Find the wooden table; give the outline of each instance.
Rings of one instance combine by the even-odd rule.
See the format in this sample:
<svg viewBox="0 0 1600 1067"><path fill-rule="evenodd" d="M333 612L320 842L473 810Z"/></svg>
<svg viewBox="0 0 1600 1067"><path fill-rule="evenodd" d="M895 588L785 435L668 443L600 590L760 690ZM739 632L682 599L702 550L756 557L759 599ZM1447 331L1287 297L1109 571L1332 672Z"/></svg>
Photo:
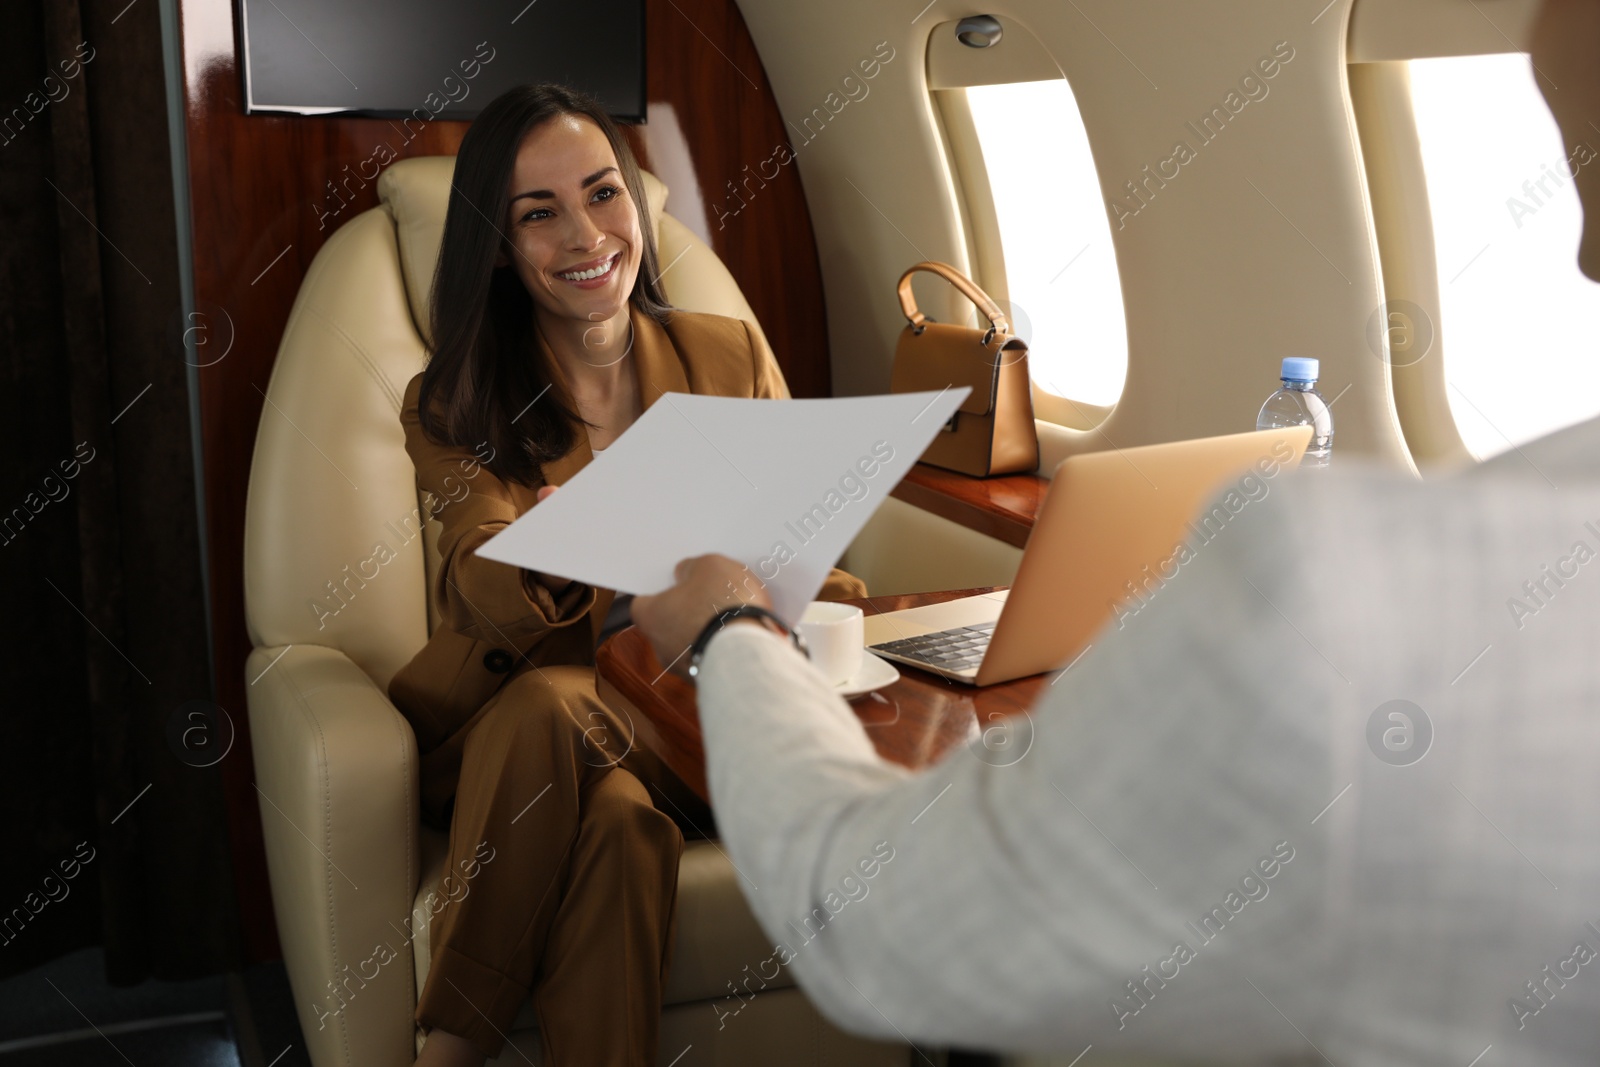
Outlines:
<svg viewBox="0 0 1600 1067"><path fill-rule="evenodd" d="M976 478L918 462L890 493L895 498L1017 547L1025 546L1049 483L1047 479L1032 473Z"/></svg>
<svg viewBox="0 0 1600 1067"><path fill-rule="evenodd" d="M913 769L934 763L955 746L970 742L984 746L982 757L994 760L1018 759L1028 739L1026 724L1007 721L1032 707L1047 677L1039 675L979 689L898 663L901 679L888 687L852 699L851 704L883 758ZM597 652L597 689L606 704L633 720L637 741L653 750L691 789L708 802L702 739L693 685L675 675L664 673L642 632L630 626L609 639ZM936 603L991 591L993 587L865 598L850 601L869 614Z"/></svg>

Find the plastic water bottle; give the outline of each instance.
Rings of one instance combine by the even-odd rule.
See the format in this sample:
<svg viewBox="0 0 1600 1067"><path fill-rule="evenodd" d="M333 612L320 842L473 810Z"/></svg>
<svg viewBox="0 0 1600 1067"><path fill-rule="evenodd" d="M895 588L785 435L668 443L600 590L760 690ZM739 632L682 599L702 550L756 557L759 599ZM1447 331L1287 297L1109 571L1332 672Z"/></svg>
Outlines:
<svg viewBox="0 0 1600 1067"><path fill-rule="evenodd" d="M1258 413L1257 429L1262 430L1307 425L1313 426L1313 433L1302 458L1300 467L1323 468L1329 465L1334 422L1329 407L1316 388L1319 370L1319 359L1303 357L1287 357L1282 360L1281 375L1282 386L1267 399Z"/></svg>

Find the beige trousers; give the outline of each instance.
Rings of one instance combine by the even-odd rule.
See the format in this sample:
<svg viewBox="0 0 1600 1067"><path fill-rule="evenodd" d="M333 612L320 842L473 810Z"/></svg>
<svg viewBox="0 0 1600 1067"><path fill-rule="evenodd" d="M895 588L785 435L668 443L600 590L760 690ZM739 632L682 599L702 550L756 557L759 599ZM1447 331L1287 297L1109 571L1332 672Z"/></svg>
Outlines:
<svg viewBox="0 0 1600 1067"><path fill-rule="evenodd" d="M641 1067L655 1062L662 994L674 930L677 869L684 836L672 817L657 808L650 791L692 823L704 819L683 809L697 803L651 754L632 745L633 731L597 698L592 666L552 666L517 674L491 700L466 737L449 836L449 862L440 894L448 902L431 922L431 968L414 1017L427 1030L438 1027L469 1040L487 1057L498 1055L522 1003L532 995L550 1067Z"/></svg>

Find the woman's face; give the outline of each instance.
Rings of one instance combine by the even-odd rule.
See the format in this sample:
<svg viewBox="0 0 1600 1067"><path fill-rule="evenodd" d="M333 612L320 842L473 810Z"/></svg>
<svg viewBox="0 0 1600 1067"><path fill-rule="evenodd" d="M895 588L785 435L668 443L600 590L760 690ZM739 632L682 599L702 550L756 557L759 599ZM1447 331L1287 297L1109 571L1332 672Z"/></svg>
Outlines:
<svg viewBox="0 0 1600 1067"><path fill-rule="evenodd" d="M611 145L599 127L583 116L563 115L543 123L525 136L518 151L507 196L503 230L508 240L496 257L496 265L512 265L542 315L590 323L606 322L625 312L643 255L639 211L629 195Z"/></svg>

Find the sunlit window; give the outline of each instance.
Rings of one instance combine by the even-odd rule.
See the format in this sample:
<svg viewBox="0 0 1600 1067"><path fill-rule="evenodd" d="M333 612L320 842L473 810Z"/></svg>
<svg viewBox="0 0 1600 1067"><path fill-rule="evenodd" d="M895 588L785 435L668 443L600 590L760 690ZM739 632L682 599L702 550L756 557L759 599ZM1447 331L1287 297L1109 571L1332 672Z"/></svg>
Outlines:
<svg viewBox="0 0 1600 1067"><path fill-rule="evenodd" d="M1030 374L1046 390L1070 399L1100 405L1113 405L1122 392L1127 366L1127 342L1121 290L1108 220L1088 141L1071 91L1065 79L970 87L967 96L987 170L1003 246L1007 280L1018 332L1030 346Z"/></svg>
<svg viewBox="0 0 1600 1067"><path fill-rule="evenodd" d="M1575 266L1582 216L1571 175L1579 165L1599 166L1600 133L1583 146L1565 145L1536 85L1527 55L1511 54L1411 61L1412 93L1433 219L1441 303L1440 333L1451 409L1467 447L1482 458L1600 413L1600 286L1585 279Z"/></svg>

